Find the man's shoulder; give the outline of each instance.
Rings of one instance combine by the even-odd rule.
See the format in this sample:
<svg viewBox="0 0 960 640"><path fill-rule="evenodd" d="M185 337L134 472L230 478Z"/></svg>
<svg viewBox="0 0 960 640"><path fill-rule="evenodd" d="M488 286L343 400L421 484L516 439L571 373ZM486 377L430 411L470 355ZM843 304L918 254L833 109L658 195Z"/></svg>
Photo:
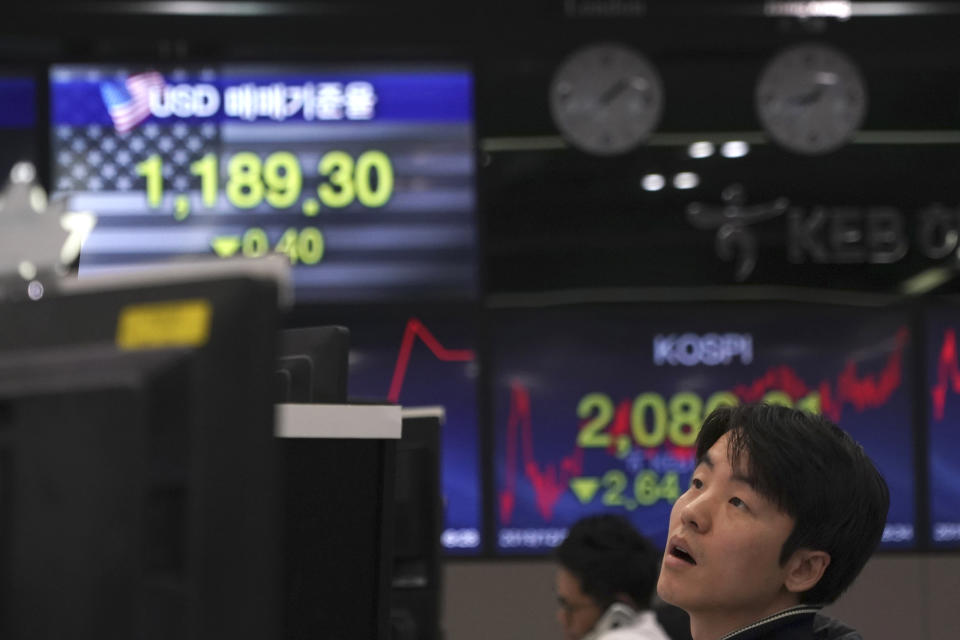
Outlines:
<svg viewBox="0 0 960 640"><path fill-rule="evenodd" d="M839 621L819 613L814 618L813 626L814 640L863 640L861 634L852 628Z"/></svg>

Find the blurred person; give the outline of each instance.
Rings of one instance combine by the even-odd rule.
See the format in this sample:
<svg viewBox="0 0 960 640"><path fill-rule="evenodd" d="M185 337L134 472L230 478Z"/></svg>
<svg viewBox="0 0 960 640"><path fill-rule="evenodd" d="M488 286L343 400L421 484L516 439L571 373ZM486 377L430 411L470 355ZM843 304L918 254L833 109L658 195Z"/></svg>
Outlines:
<svg viewBox="0 0 960 640"><path fill-rule="evenodd" d="M659 551L623 517L612 515L596 515L581 519L574 524L556 551L557 567L555 585L559 609L557 617L562 627L565 640L670 640L650 607L656 583L659 563Z"/></svg>

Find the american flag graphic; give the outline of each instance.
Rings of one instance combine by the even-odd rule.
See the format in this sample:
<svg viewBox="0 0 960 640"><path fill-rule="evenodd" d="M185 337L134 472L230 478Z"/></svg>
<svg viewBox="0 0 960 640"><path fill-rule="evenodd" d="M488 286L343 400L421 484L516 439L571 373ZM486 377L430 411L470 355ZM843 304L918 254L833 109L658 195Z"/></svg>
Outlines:
<svg viewBox="0 0 960 640"><path fill-rule="evenodd" d="M110 116L118 133L125 133L133 129L150 115L149 102L149 93L151 89L163 89L165 82L163 76L159 72L149 71L129 76L124 83L109 81L101 84L101 94Z"/></svg>

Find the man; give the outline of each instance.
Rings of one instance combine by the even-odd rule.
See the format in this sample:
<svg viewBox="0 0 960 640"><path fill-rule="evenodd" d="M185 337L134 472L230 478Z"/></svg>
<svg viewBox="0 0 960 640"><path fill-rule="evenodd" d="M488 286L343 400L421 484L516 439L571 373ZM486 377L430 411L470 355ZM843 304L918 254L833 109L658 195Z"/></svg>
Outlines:
<svg viewBox="0 0 960 640"><path fill-rule="evenodd" d="M632 527L624 517L610 515L598 515L581 519L572 526L556 554L560 566L556 573L556 591L559 605L558 619L563 629L565 640L669 640L649 608L657 578L659 554L655 547Z"/></svg>
<svg viewBox="0 0 960 640"><path fill-rule="evenodd" d="M815 614L821 606L831 603L852 583L881 539L889 503L888 487L860 446L836 425L820 417L777 406L745 405L718 409L706 418L697 441L697 463L689 489L674 503L658 587L661 598L689 612L693 640L813 639Z"/></svg>

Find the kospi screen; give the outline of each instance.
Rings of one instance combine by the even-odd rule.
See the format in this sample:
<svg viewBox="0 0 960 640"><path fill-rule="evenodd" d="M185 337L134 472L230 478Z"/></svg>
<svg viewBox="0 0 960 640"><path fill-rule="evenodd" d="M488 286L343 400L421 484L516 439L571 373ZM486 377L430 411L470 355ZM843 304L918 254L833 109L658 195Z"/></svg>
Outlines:
<svg viewBox="0 0 960 640"><path fill-rule="evenodd" d="M935 548L960 548L960 361L957 349L957 335L960 330L960 307L932 307L926 310L926 344L925 348L928 434L929 497L931 521L931 542Z"/></svg>
<svg viewBox="0 0 960 640"><path fill-rule="evenodd" d="M290 258L298 302L416 300L471 300L477 295L472 77L465 68L444 66L362 67L225 66L182 69L150 69L114 66L55 66L51 72L51 137L54 189L72 195L71 208L95 213L99 221L81 251L79 276L182 256L257 257L276 251Z"/></svg>
<svg viewBox="0 0 960 640"><path fill-rule="evenodd" d="M476 318L469 311L446 305L442 308L426 309L397 308L357 311L322 310L323 318L316 318L316 323L344 325L350 329L350 344L348 395L354 401L386 401L399 403L406 407L443 406L446 419L441 429L441 481L444 521L441 543L448 553L462 555L478 553L481 549L481 494L480 450L477 411L477 391Z"/></svg>
<svg viewBox="0 0 960 640"><path fill-rule="evenodd" d="M886 548L911 548L915 543L914 473L910 360L913 348L908 315L894 310L799 306L653 306L644 308L602 307L500 311L492 326L492 358L496 550L502 554L541 553L561 542L570 523L591 512L622 512L659 545L665 543L671 506L688 485L695 463L694 443L704 416L719 405L764 400L821 412L846 430L864 446L891 488L891 505L882 544Z"/></svg>

